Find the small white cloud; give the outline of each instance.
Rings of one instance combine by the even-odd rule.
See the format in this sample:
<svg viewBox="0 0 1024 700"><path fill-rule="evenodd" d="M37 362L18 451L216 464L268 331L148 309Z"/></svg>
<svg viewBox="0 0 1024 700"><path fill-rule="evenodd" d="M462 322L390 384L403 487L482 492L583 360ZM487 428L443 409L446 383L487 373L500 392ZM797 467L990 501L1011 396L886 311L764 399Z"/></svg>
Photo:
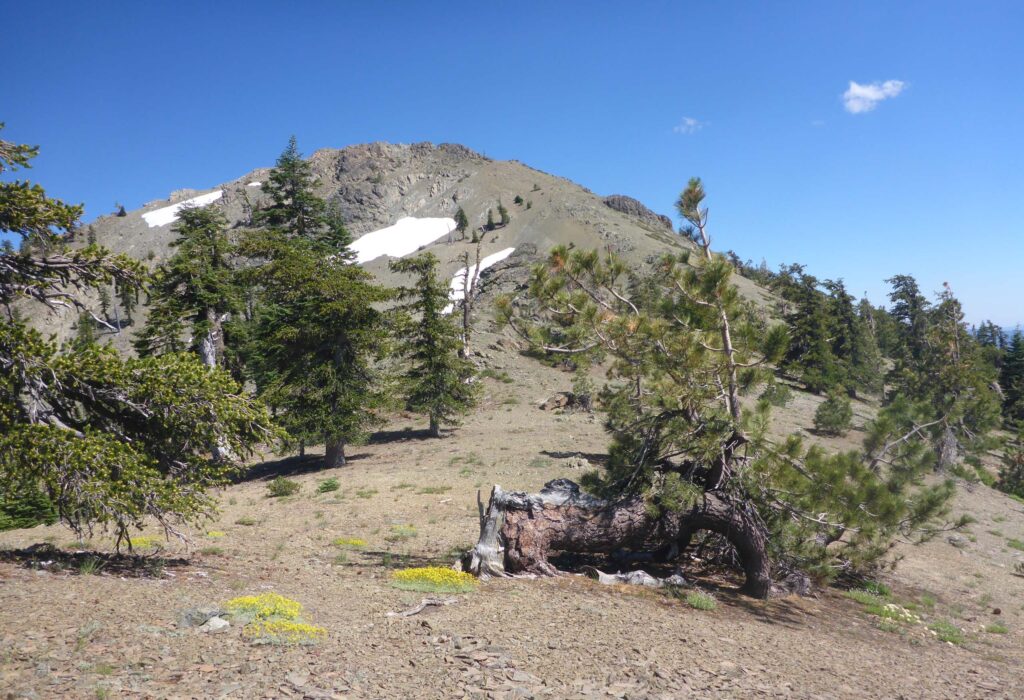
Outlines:
<svg viewBox="0 0 1024 700"><path fill-rule="evenodd" d="M672 130L674 133L685 134L693 134L699 131L707 125L707 122L702 122L697 119L690 117L684 117L678 125L674 126Z"/></svg>
<svg viewBox="0 0 1024 700"><path fill-rule="evenodd" d="M864 85L851 80L847 91L843 93L844 108L851 114L857 114L874 110L878 103L884 100L898 96L906 87L905 82L898 80L888 80L882 83L876 82Z"/></svg>

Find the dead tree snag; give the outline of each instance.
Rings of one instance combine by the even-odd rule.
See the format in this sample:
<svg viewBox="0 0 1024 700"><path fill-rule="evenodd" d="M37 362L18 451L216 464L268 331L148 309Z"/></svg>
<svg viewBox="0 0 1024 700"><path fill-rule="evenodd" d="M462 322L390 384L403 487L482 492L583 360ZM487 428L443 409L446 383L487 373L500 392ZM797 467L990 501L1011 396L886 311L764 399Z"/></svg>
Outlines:
<svg viewBox="0 0 1024 700"><path fill-rule="evenodd" d="M485 512L480 502L481 527L479 542L463 559L463 569L483 577L529 573L544 576L561 574L548 560L556 552L608 554L621 550L646 551L669 547L681 551L698 530L708 530L723 535L735 548L742 562L746 579L743 591L753 597L766 598L771 590L770 564L767 554L767 533L752 507L734 502L722 494L707 492L689 509L655 516L639 496L612 503L583 493L578 485L570 480L558 479L547 483L540 493L506 492L496 485L493 489Z"/></svg>

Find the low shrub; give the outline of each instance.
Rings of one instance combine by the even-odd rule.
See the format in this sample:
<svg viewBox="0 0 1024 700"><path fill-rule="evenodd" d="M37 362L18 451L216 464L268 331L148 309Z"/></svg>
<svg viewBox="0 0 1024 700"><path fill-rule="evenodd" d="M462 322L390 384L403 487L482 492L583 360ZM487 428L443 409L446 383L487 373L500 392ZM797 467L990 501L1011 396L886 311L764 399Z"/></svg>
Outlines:
<svg viewBox="0 0 1024 700"><path fill-rule="evenodd" d="M367 544L365 540L357 538L337 538L331 542L335 546L351 548L364 548Z"/></svg>
<svg viewBox="0 0 1024 700"><path fill-rule="evenodd" d="M787 385L778 383L772 383L760 394L760 399L766 401L771 405L777 407L785 407L792 399L792 391Z"/></svg>
<svg viewBox="0 0 1024 700"><path fill-rule="evenodd" d="M443 567L419 567L399 570L392 573L392 585L403 590L438 593L465 593L475 590L478 585L478 580L470 574Z"/></svg>
<svg viewBox="0 0 1024 700"><path fill-rule="evenodd" d="M966 641L962 630L948 621L940 620L929 625L929 630L941 641L948 642L953 644L960 645Z"/></svg>
<svg viewBox="0 0 1024 700"><path fill-rule="evenodd" d="M215 530L211 530L206 533L207 538L215 539L222 538L226 536L226 532Z"/></svg>
<svg viewBox="0 0 1024 700"><path fill-rule="evenodd" d="M390 534L385 537L386 541L391 542L397 542L406 541L419 535L414 525L396 525L391 528Z"/></svg>
<svg viewBox="0 0 1024 700"><path fill-rule="evenodd" d="M322 481L317 485L317 493L325 493L339 490L340 486L338 480L332 477Z"/></svg>
<svg viewBox="0 0 1024 700"><path fill-rule="evenodd" d="M326 638L327 634L324 628L293 620L267 620L259 619L250 623L243 628L243 636L258 644L309 645L314 644Z"/></svg>
<svg viewBox="0 0 1024 700"><path fill-rule="evenodd" d="M296 494L300 489L300 484L292 480L280 476L270 481L267 485L268 492L269 497L276 498L290 496Z"/></svg>
<svg viewBox="0 0 1024 700"><path fill-rule="evenodd" d="M853 415L851 403L849 398L837 392L833 392L828 397L817 409L814 416L814 426L816 431L824 435L839 436L845 435L851 427Z"/></svg>
<svg viewBox="0 0 1024 700"><path fill-rule="evenodd" d="M710 611L715 610L717 606L717 602L714 597L707 593L699 591L688 591L684 597L684 601L692 608L705 611Z"/></svg>

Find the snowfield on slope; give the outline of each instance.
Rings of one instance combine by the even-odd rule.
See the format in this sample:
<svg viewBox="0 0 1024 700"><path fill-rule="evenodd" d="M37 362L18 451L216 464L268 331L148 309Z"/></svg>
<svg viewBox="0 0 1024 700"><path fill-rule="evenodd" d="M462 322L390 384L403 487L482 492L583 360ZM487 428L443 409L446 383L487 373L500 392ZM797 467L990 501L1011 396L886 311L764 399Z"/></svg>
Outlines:
<svg viewBox="0 0 1024 700"><path fill-rule="evenodd" d="M427 218L405 217L398 220L394 225L368 233L353 242L351 248L356 254L356 263L365 263L382 256L400 258L412 253L422 247L455 230L456 222L451 218Z"/></svg>
<svg viewBox="0 0 1024 700"><path fill-rule="evenodd" d="M449 298L451 301L441 313L447 314L453 312L455 303L465 299L466 268L460 268L453 277L450 284ZM511 247L485 257L481 259L479 273L508 257L514 252L515 248ZM472 279L477 275L476 264L470 266L468 277L472 285Z"/></svg>
<svg viewBox="0 0 1024 700"><path fill-rule="evenodd" d="M179 211L183 208L190 206L201 207L209 204L220 199L223 195L223 190L216 190L216 191L195 197L173 205L142 214L142 217L151 228L167 225L177 220Z"/></svg>

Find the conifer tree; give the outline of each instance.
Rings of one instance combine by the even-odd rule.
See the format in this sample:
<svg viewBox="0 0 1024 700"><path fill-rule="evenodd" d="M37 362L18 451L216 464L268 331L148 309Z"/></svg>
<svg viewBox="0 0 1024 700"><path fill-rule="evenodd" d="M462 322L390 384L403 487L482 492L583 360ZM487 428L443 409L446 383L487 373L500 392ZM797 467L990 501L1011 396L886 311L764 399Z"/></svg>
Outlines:
<svg viewBox="0 0 1024 700"><path fill-rule="evenodd" d="M457 425L458 419L474 405L477 395L476 384L472 383L475 373L475 366L460 354L462 343L459 329L451 315L444 313L448 300L448 287L437 275L438 260L432 253L425 253L415 257L392 261L390 267L392 271L415 275L414 285L399 290L399 299L407 303L401 308L407 314L398 350L410 363L401 378L408 411L427 414L429 421L429 435L439 437L442 424Z"/></svg>
<svg viewBox="0 0 1024 700"><path fill-rule="evenodd" d="M460 235L460 241L465 240L466 231L469 226L469 221L464 209L460 206L457 210L455 215L456 229Z"/></svg>
<svg viewBox="0 0 1024 700"><path fill-rule="evenodd" d="M179 213L179 219L174 228L177 237L170 245L176 251L169 260L158 268L147 290L150 304L147 322L133 343L142 357L186 350L197 353L207 367L224 366L225 322L239 310L240 302L231 262L235 250L227 235L227 221L218 209L211 207L185 207Z"/></svg>
<svg viewBox="0 0 1024 700"><path fill-rule="evenodd" d="M1009 343L1000 374L1000 386L1003 393L1003 414L1008 422L1019 422L1024 421L1024 335L1018 330L1013 335Z"/></svg>
<svg viewBox="0 0 1024 700"><path fill-rule="evenodd" d="M783 269L776 285L787 305L784 314L789 333L789 345L781 364L782 369L801 381L810 391L821 393L843 382L844 376L829 343L830 321L826 296L818 289L819 282L816 278L806 273L802 265L792 265Z"/></svg>
<svg viewBox="0 0 1024 700"><path fill-rule="evenodd" d="M151 517L169 533L185 536L180 524L195 521L214 509L207 489L222 484L238 470L239 463L213 459L211 448L223 443L236 455L247 456L258 443L272 434L267 412L223 372L206 370L193 356L177 355L143 359L123 359L111 348L90 343L59 348L17 319L11 307L17 301L32 301L53 312L70 307L100 323L80 295L113 285L138 287L145 271L140 263L93 245L73 250L67 242L82 209L47 197L41 186L24 181L0 182L0 233L11 233L30 243L19 252L0 253L0 327L0 494L44 494L59 518L81 534L97 526L113 528L118 545L128 540L129 532ZM28 165L37 149L0 140L0 172ZM9 497L2 510L10 513Z"/></svg>
<svg viewBox="0 0 1024 700"><path fill-rule="evenodd" d="M854 298L847 293L845 286L841 280L826 280L823 285L829 294L828 309L830 323L829 334L832 353L842 370L842 384L849 393L881 393L883 379L882 360L875 338L866 322L854 306Z"/></svg>
<svg viewBox="0 0 1024 700"><path fill-rule="evenodd" d="M505 226L509 224L511 220L510 214L499 198L498 207L499 220L501 226Z"/></svg>
<svg viewBox="0 0 1024 700"><path fill-rule="evenodd" d="M923 486L919 480L932 462L929 443L920 439L922 415L908 401L895 402L870 426L863 450L832 456L794 436L778 444L767 438L768 402L744 412L739 399L741 390L764 380L769 366L786 352L785 327L765 325L729 282L734 266L710 250L703 186L694 178L681 195L677 208L690 226L685 232L697 245L698 256L665 257L646 278L631 277L629 268L613 254L557 248L532 273L529 299L499 298L498 317L540 351L608 359L609 379L600 396L611 441L605 471L587 476L584 485L615 503L634 504L639 498L645 513L656 513L686 534L677 544L684 548L695 530L707 529L726 536L740 554L747 579L745 590L755 596L766 596L770 585L770 560L826 578L872 570L897 536L927 536L947 508L952 485Z"/></svg>
<svg viewBox="0 0 1024 700"><path fill-rule="evenodd" d="M351 262L355 258L348 245L351 240L338 211L316 196L310 165L301 158L293 137L269 177L271 205L253 216L260 228L247 232L240 251L257 262L239 273L242 283L254 290L242 351L247 374L256 383L261 397L272 407L287 433L286 446L298 446L325 443L327 468L345 465L345 446L366 440L370 429L380 423L379 411L386 399L375 370L375 360L387 352L387 331L379 303L391 298L390 292L372 283L372 276Z"/></svg>

